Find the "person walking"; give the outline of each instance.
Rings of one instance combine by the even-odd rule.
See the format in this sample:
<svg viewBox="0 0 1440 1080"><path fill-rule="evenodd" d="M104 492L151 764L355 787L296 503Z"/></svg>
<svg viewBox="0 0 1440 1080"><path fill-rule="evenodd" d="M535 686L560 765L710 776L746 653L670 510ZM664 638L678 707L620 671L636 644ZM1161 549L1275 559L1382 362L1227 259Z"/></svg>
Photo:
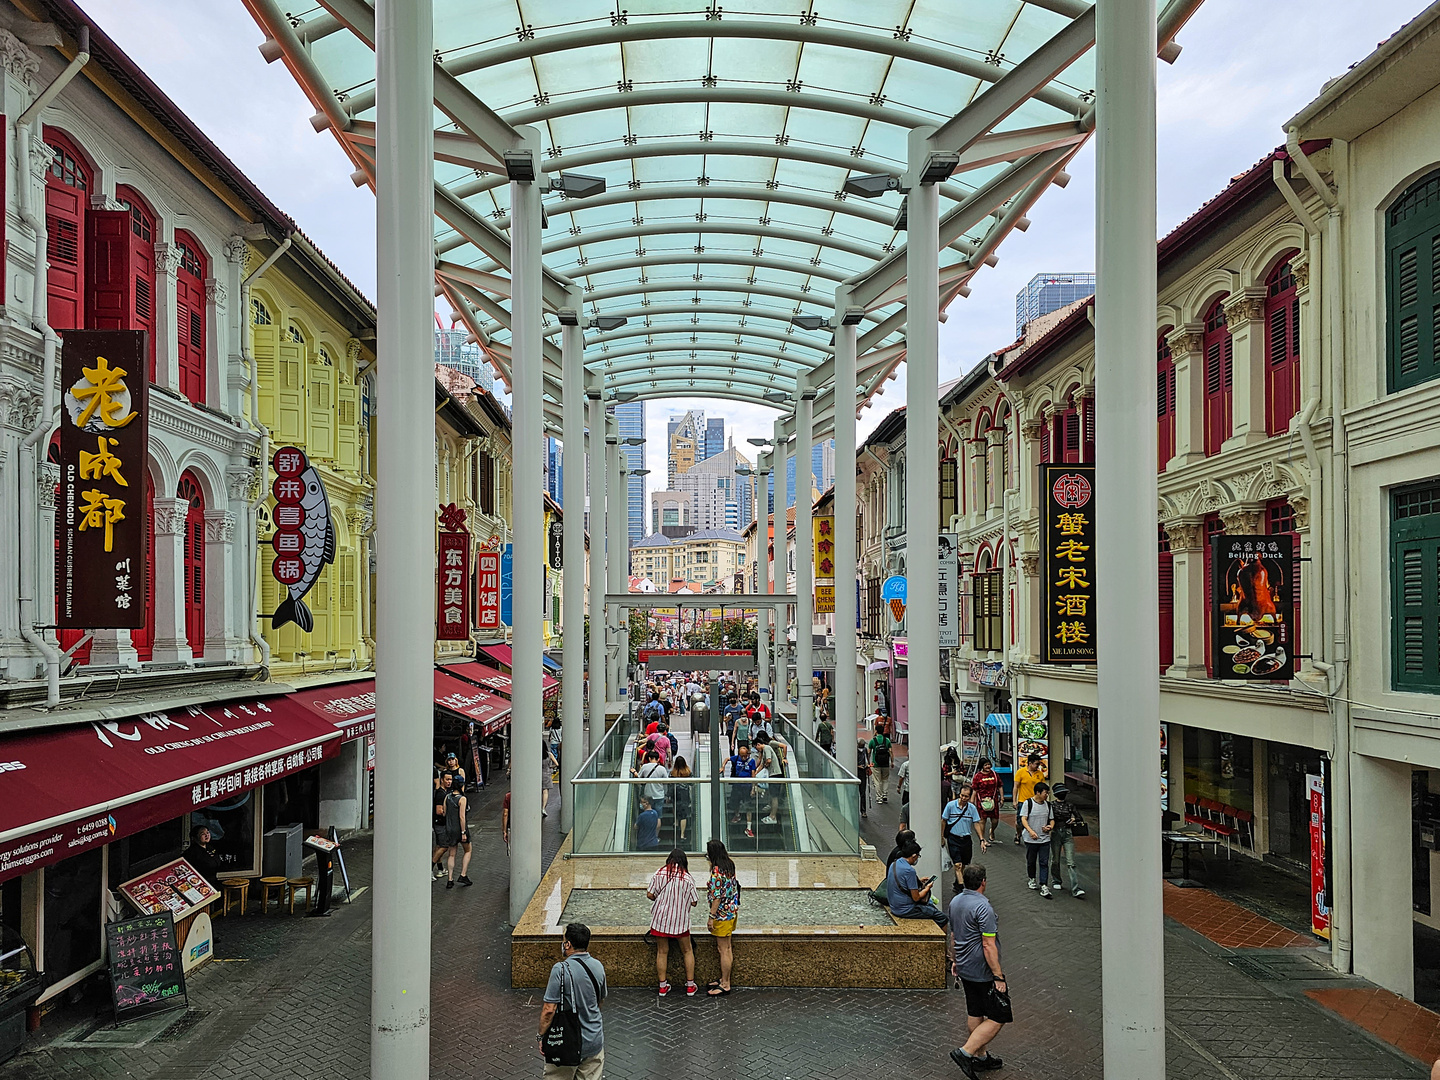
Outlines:
<svg viewBox="0 0 1440 1080"><path fill-rule="evenodd" d="M686 978L685 993L692 998L698 990L694 980L694 957L690 925L691 910L698 902L698 893L693 879L689 873L687 856L683 849L676 848L670 852L664 865L653 874L647 887L647 896L653 903L650 926L650 932L657 942L656 966L659 983L658 995L663 997L669 994L671 988L667 978L668 959L671 941L678 941L683 955Z"/></svg>
<svg viewBox="0 0 1440 1080"><path fill-rule="evenodd" d="M934 877L920 880L915 869L922 849L912 838L901 848L900 855L888 868L886 881L890 912L894 917L911 919L930 918L943 929L948 925L948 915L932 902L931 896L935 881Z"/></svg>
<svg viewBox="0 0 1440 1080"><path fill-rule="evenodd" d="M589 955L590 929L583 924L571 923L566 926L561 945L561 960L552 966L543 999L537 1042L543 1057L545 1035L563 1003L577 1014L580 1036L580 1063L574 1066L562 1066L546 1062L543 1075L548 1080L602 1080L604 1060L604 1043L601 1007L607 992L606 974L602 963Z"/></svg>
<svg viewBox="0 0 1440 1080"><path fill-rule="evenodd" d="M876 798L878 803L888 803L888 785L892 755L892 740L883 730L877 730L876 734L869 740L868 746L872 768L872 776L875 784Z"/></svg>
<svg viewBox="0 0 1440 1080"><path fill-rule="evenodd" d="M978 762L977 771L972 782L972 795L982 820L981 838L991 843L995 842L1002 798L1001 779L995 772L989 759L981 757Z"/></svg>
<svg viewBox="0 0 1440 1080"><path fill-rule="evenodd" d="M974 839L979 836L982 853L989 848L981 833L981 821L979 813L972 803L972 790L969 784L962 784L954 799L947 803L942 812L947 850L953 864L957 892L964 888L963 879L964 868L973 862Z"/></svg>
<svg viewBox="0 0 1440 1080"><path fill-rule="evenodd" d="M448 804L453 788L453 776L445 771L440 777L440 787L434 791L432 800L433 806L432 832L433 836L432 863L432 877L437 878L445 875L444 861L446 854L450 852L451 875L453 879L453 847L459 842L460 828L451 828L451 817ZM453 887L453 881L446 887Z"/></svg>
<svg viewBox="0 0 1440 1080"><path fill-rule="evenodd" d="M667 786L661 782L669 777L669 772L662 763L658 749L652 748L645 753L644 760L640 767L631 774L648 781L641 789L657 813L663 816L664 804L667 794Z"/></svg>
<svg viewBox="0 0 1440 1080"><path fill-rule="evenodd" d="M1016 845L1022 842L1022 830L1020 820L1020 809L1023 803L1033 797L1037 784L1048 779L1048 771L1039 753L1030 753L1027 757L1025 763L1016 769L1014 776L1013 801L1016 819Z"/></svg>
<svg viewBox="0 0 1440 1080"><path fill-rule="evenodd" d="M951 941L952 975L959 979L965 994L969 1036L963 1046L951 1051L950 1057L970 1080L978 1080L978 1072L1001 1068L1003 1061L988 1052L988 1047L1005 1025L1013 1020L1007 984L1001 964L996 914L986 895L986 870L982 864L970 864L964 872L963 890L956 893L949 906Z"/></svg>
<svg viewBox="0 0 1440 1080"><path fill-rule="evenodd" d="M548 817L548 804L552 781L552 773L560 768L559 762L552 752L548 742L543 742L542 757L542 817Z"/></svg>
<svg viewBox="0 0 1440 1080"><path fill-rule="evenodd" d="M735 865L724 845L719 839L711 839L706 846L706 856L711 868L707 886L707 901L709 908L707 928L715 942L719 958L720 974L718 981L708 984L707 995L711 997L725 996L731 992L731 973L733 965L733 934L737 923L740 900L740 890Z"/></svg>
<svg viewBox="0 0 1440 1080"><path fill-rule="evenodd" d="M678 831L678 845L683 846L687 840L688 825L693 813L694 794L692 784L671 784L674 796L676 827ZM674 768L670 775L675 778L688 778L692 776L692 771L683 755L674 758Z"/></svg>
<svg viewBox="0 0 1440 1080"><path fill-rule="evenodd" d="M1049 802L1049 785L1043 782L1036 783L1032 797L1024 801L1019 808L1019 821L1024 831L1028 884L1031 890L1038 888L1042 898L1051 899L1051 892L1048 886L1048 874L1050 855L1051 835L1054 826L1053 809Z"/></svg>
<svg viewBox="0 0 1440 1080"><path fill-rule="evenodd" d="M1064 886L1061 870L1062 863L1068 869L1071 895L1077 898L1085 896L1085 890L1081 887L1076 869L1073 825L1079 816L1077 810L1068 802L1069 788L1058 784L1053 790L1051 802L1053 819L1050 856L1051 875L1055 893L1063 892Z"/></svg>
<svg viewBox="0 0 1440 1080"><path fill-rule="evenodd" d="M749 838L754 838L753 823L757 786L753 782L749 784L744 783L725 785L729 793L731 824L738 824L742 812L745 817L745 835ZM737 752L731 756L725 767L731 777L737 780L753 780L759 767L759 761L751 756L749 743L743 741L738 743Z"/></svg>
<svg viewBox="0 0 1440 1080"><path fill-rule="evenodd" d="M868 808L870 792L870 778L872 770L869 751L866 742L861 738L857 738L857 753L856 776L860 781L858 785L860 809L860 817L864 819L868 818Z"/></svg>

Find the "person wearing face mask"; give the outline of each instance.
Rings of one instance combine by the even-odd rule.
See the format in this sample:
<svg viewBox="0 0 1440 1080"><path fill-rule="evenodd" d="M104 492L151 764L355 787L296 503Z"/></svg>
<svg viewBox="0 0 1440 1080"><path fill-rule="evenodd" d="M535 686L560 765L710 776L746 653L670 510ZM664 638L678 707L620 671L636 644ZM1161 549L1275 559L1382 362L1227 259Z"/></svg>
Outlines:
<svg viewBox="0 0 1440 1080"><path fill-rule="evenodd" d="M603 964L588 953L591 931L584 924L570 923L566 927L560 948L562 959L552 967L544 995L537 1038L537 1048L543 1056L543 1040L562 1002L577 1013L579 1022L581 1059L578 1065L566 1066L545 1063L543 1076L549 1080L602 1080L604 1061L604 1037L601 1007L607 992L606 974Z"/></svg>

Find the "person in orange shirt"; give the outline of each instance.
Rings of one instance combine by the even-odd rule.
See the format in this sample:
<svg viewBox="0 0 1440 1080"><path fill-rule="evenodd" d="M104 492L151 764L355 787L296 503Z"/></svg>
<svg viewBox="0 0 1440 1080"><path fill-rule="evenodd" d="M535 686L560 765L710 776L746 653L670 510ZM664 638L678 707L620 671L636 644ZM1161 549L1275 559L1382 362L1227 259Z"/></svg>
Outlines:
<svg viewBox="0 0 1440 1080"><path fill-rule="evenodd" d="M1014 774L1013 804L1015 809L1016 836L1015 841L1017 845L1021 844L1020 810L1025 801L1034 797L1035 785L1048 779L1048 768L1038 753L1032 753L1027 756L1026 763L1017 768Z"/></svg>

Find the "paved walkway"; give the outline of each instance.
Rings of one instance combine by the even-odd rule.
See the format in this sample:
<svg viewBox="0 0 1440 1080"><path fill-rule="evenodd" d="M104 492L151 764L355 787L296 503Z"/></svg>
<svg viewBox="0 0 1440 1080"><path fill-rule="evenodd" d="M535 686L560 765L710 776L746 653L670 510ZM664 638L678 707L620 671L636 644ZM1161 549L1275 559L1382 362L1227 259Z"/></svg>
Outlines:
<svg viewBox="0 0 1440 1080"><path fill-rule="evenodd" d="M217 962L191 980L191 1011L167 1032L139 1048L89 1049L54 1045L59 1036L82 1034L109 1010L100 993L50 1019L22 1056L0 1068L0 1080L50 1080L60 1077L211 1080L306 1077L363 1078L368 1074L370 894L326 920L247 916L217 922ZM836 1076L960 1076L947 1057L964 1025L963 1002L954 992L787 990L739 991L724 1001L659 1000L644 990L615 991L606 1007L607 1077L666 1080L685 1075L828 1080ZM1168 1075L1174 1080L1343 1077L1358 1080L1421 1080L1425 1067L1343 1018L1364 1010L1322 1008L1328 994L1375 993L1366 984L1333 976L1307 948L1227 949L1172 921L1166 932ZM434 887L433 1077L535 1078L542 1071L534 1049L540 995L509 989L505 854L499 831L500 787L473 798L474 889ZM1080 856L1088 897L1044 900L1026 889L1019 850L1006 843L987 855L1005 959L1020 1017L993 1048L1008 1062L998 1078L1101 1080L1097 856ZM898 802L872 809L865 833L884 852L891 845ZM369 881L368 844L357 839L346 846L353 882ZM543 823L547 854L558 845L557 813Z"/></svg>

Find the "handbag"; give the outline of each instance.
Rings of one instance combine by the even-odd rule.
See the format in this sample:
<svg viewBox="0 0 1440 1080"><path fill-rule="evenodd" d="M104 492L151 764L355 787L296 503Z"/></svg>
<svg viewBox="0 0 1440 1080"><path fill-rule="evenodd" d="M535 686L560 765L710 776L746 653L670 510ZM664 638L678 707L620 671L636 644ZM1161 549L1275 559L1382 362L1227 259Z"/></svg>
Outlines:
<svg viewBox="0 0 1440 1080"><path fill-rule="evenodd" d="M1088 824L1078 811L1072 811L1070 825L1070 829L1072 836L1090 836L1090 829Z"/></svg>
<svg viewBox="0 0 1440 1080"><path fill-rule="evenodd" d="M996 808L996 804L994 799L990 797L985 797L980 800L980 809L988 813L993 812Z"/></svg>
<svg viewBox="0 0 1440 1080"><path fill-rule="evenodd" d="M998 1023L1005 1024L1013 1022L1013 1013L1009 993L1000 991L992 982L989 992L989 998L986 1011L986 1018Z"/></svg>
<svg viewBox="0 0 1440 1080"><path fill-rule="evenodd" d="M572 1007L567 1010L565 995L565 977L562 973L561 984L561 1002L542 1039L542 1050L545 1061L549 1064L567 1067L578 1066L581 1062L581 1036L578 1012ZM568 972L568 961L561 964L562 972ZM574 993L572 988L571 996L573 1004Z"/></svg>

